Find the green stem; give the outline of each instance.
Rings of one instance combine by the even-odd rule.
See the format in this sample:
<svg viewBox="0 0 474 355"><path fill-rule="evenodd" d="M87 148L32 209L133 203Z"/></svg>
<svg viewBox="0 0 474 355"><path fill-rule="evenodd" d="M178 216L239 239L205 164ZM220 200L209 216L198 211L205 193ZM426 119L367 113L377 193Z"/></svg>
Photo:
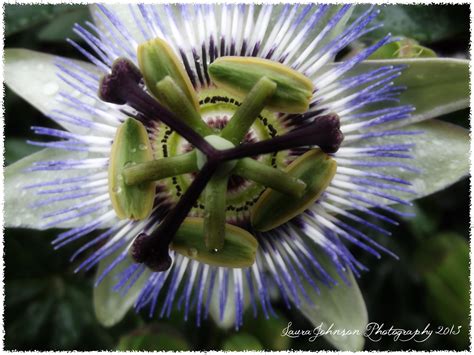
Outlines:
<svg viewBox="0 0 474 355"><path fill-rule="evenodd" d="M156 84L157 92L157 96L160 102L163 104L178 117L183 120L198 133L203 137L209 135L214 134L214 132L202 119L199 113L198 113L185 94L170 76L167 76Z"/></svg>
<svg viewBox="0 0 474 355"><path fill-rule="evenodd" d="M248 94L243 102L231 119L224 128L221 133L221 137L230 141L235 145L239 145L253 123L265 106L268 100L275 92L277 87L276 83L266 77L262 77L254 86Z"/></svg>
<svg viewBox="0 0 474 355"><path fill-rule="evenodd" d="M251 158L244 158L239 160L234 169L233 173L240 176L254 181L262 185L291 196L298 198L304 194L306 187L306 183L299 179L285 172L262 163Z"/></svg>
<svg viewBox="0 0 474 355"><path fill-rule="evenodd" d="M228 180L228 176L212 176L205 189L204 232L204 236L206 247L212 251L219 251L224 247L226 212L226 196Z"/></svg>
<svg viewBox="0 0 474 355"><path fill-rule="evenodd" d="M196 161L196 152L194 149L193 151L180 155L169 157L159 159L134 165L123 169L122 174L124 180L127 185L133 185L141 183L159 180L165 178L193 172L197 171L198 169Z"/></svg>

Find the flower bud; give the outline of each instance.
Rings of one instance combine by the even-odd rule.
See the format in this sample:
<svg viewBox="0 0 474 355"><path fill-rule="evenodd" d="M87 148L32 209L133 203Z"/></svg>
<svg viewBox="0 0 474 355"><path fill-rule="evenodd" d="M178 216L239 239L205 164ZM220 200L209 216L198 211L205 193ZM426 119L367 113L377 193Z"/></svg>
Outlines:
<svg viewBox="0 0 474 355"><path fill-rule="evenodd" d="M144 78L148 90L158 99L158 90L156 85L167 76L170 76L185 94L194 107L199 111L199 101L192 84L181 62L168 44L159 38L148 41L139 45L137 52L139 66Z"/></svg>
<svg viewBox="0 0 474 355"><path fill-rule="evenodd" d="M289 174L305 182L307 186L302 198L296 198L269 188L266 189L253 207L251 213L251 222L253 227L260 231L267 231L275 228L285 223L298 215L311 206L320 197L334 177L337 168L336 161L319 149L314 149L305 153L290 164L285 170Z"/></svg>
<svg viewBox="0 0 474 355"><path fill-rule="evenodd" d="M216 252L211 251L206 247L204 239L204 220L201 218L188 217L184 221L174 237L170 248L183 255L200 262L210 265L233 268L243 268L251 266L255 262L256 252L258 245L257 240L249 233L245 230L233 225L225 224L225 242L223 248Z"/></svg>
<svg viewBox="0 0 474 355"><path fill-rule="evenodd" d="M128 118L117 130L112 147L109 163L108 174L109 195L114 209L118 217L122 219L128 218L135 220L141 220L147 218L152 210L155 194L155 184L152 182L147 182L134 185L126 185L122 175L123 169L138 163L147 162L153 160L151 145L148 138L148 134L144 126L138 121L132 118Z"/></svg>
<svg viewBox="0 0 474 355"><path fill-rule="evenodd" d="M294 70L289 67L274 61L259 58L230 56L217 58L209 67L209 73L212 80L216 85L233 94L244 98L262 77L266 77L277 84L277 88L272 97L268 100L266 108L274 111L290 113L302 113L308 110L310 101L314 88L312 81L300 73Z"/></svg>

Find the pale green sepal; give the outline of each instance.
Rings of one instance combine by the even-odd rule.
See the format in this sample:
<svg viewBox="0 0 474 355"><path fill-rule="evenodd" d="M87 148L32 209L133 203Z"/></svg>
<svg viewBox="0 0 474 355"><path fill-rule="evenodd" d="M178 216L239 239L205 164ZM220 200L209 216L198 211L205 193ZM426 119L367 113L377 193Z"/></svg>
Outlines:
<svg viewBox="0 0 474 355"><path fill-rule="evenodd" d="M469 152L470 142L468 129L438 120L429 120L401 128L402 131L422 131L422 134L391 137L381 137L350 144L351 147L362 147L382 145L399 144L402 136L404 144L415 144L414 148L408 154L412 155L414 159L401 159L397 162L404 164L408 164L420 170L420 174L399 168L373 168L372 171L404 179L412 183L411 187L417 194L412 194L391 190L390 194L409 200L423 197L443 189L451 185L469 174ZM390 201L380 200L380 203L386 204ZM375 196L370 196L370 200L377 200Z"/></svg>
<svg viewBox="0 0 474 355"><path fill-rule="evenodd" d="M366 72L382 66L393 65L407 65L408 67L402 71L402 75L394 81L396 85L406 86L407 90L400 95L400 105L413 105L416 109L412 114L411 118L397 121L390 124L386 124L376 129L391 129L432 118L469 107L469 60L446 58L415 58L413 59L379 60L370 60L362 62L352 71L351 75Z"/></svg>
<svg viewBox="0 0 474 355"><path fill-rule="evenodd" d="M80 100L85 98L85 96L74 90L57 76L59 69L54 65L56 56L25 49L10 48L5 50L4 57L4 78L6 85L21 97L27 101L45 115L51 114L54 109L59 110L63 109L69 111L70 107L58 101L58 95L60 91L74 93L75 98ZM91 129L65 122L57 122L68 130L75 133L91 133ZM90 73L99 74L99 70L94 65L80 61L74 60L72 61ZM95 117L91 116L91 120L94 121Z"/></svg>
<svg viewBox="0 0 474 355"><path fill-rule="evenodd" d="M97 319L102 326L110 327L121 321L127 312L133 305L136 300L151 272L147 268L130 289L123 295L119 292L113 290L113 288L118 282L118 275L128 267L134 263L131 257L127 255L126 259L120 263L107 275L103 279L93 290L93 302L95 314ZM96 281L105 269L108 266L115 260L122 251L121 250L103 259L99 264L96 276Z"/></svg>
<svg viewBox="0 0 474 355"><path fill-rule="evenodd" d="M368 315L364 300L355 278L350 270L347 270L345 274L350 285L347 285L336 272L335 267L328 259L326 255L318 249L312 250L316 258L330 275L338 282L338 285L329 288L324 285L320 285L320 294L317 293L312 286L306 283L304 285L307 292L314 304L312 305L304 301L300 308L301 314L309 320L314 328L318 328L324 331L331 329L333 331L324 336L324 339L333 345L336 349L346 351L359 351L363 350L365 340L364 335L368 322ZM341 332L345 330L346 335L336 335L338 330Z"/></svg>
<svg viewBox="0 0 474 355"><path fill-rule="evenodd" d="M102 170L99 169L93 169L86 171L77 169L57 171L24 171L30 168L34 162L43 161L76 160L101 157L97 154L81 152L52 149L47 148L28 156L6 167L4 171L4 179L5 227L17 227L44 230L46 224L55 219L46 219L41 216L51 212L70 207L72 202L77 203L86 202L91 196L87 196L73 200L58 201L34 209L30 205L44 199L44 196L38 195L38 189L24 189L28 185L42 183L50 181L90 175ZM55 228L71 228L82 226L103 215L104 209L91 214L57 224ZM50 189L56 187L54 185L42 188L42 190ZM111 225L104 225L105 228Z"/></svg>

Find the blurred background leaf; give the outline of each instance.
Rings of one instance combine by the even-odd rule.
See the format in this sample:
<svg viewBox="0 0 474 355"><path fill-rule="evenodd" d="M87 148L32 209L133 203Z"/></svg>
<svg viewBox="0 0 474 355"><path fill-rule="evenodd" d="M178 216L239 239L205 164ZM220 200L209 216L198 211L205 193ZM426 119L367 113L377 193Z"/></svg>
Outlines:
<svg viewBox="0 0 474 355"><path fill-rule="evenodd" d="M402 36L414 39L425 44L430 44L450 39L456 36L466 36L466 29L465 25L469 22L469 12L464 6L454 5L438 5L434 6L420 5L379 5L380 14L376 21L385 25L381 28L364 35L364 39L369 40L375 40L381 38L387 33L391 33L395 36ZM368 5L357 6L354 16L360 15L364 11L368 9Z"/></svg>
<svg viewBox="0 0 474 355"><path fill-rule="evenodd" d="M79 38L72 30L72 24L76 22L82 23L90 19L90 15L86 6L80 5L68 5L64 4L54 5L21 5L5 4L5 35L8 37L24 31L35 29L41 29L37 33L38 39L42 41L64 41L65 37L70 37L75 40Z"/></svg>
<svg viewBox="0 0 474 355"><path fill-rule="evenodd" d="M291 339L280 334L291 320L293 329L311 329L312 325L295 309L288 310L281 300L276 299L273 306L278 317L266 320L261 311L255 319L250 308L246 313L244 325L240 331L219 329L210 319L197 328L193 317L184 322L182 312L173 310L170 319L159 320L157 313L150 318L147 311L137 314L129 311L123 321L108 329L98 323L93 313L92 298L94 270L83 274L73 274L74 266L67 261L77 244L54 252L50 242L60 231L52 230L43 232L23 229L6 229L4 239L5 261L5 349L10 350L181 350L262 349L269 350L316 350L331 349L331 345L319 338L311 344L306 338ZM400 260L387 257L377 260L371 256L354 250L356 257L371 270L358 280L368 309L369 320L407 329L423 329L427 324L464 327L469 308L466 304L467 271L466 257L469 232L469 180L465 179L445 190L417 201L410 211L416 213L416 217L402 220L391 237L376 239L396 253ZM342 55L369 44L387 32L416 40L423 46L435 51L438 56L467 57L469 46L469 5L449 5L421 6L392 5L382 7L380 21L385 21L385 27L369 34ZM82 5L19 5L7 4L5 8L5 48L20 47L81 59L81 55L64 41L67 36L79 41L72 30L73 23L90 19L87 7ZM54 127L53 123L6 88L5 93L5 164L10 164L37 149L22 142L32 137L30 126L39 124ZM366 350L466 350L468 346L466 334L455 336L433 336L425 342L395 342L386 336L378 344L366 340ZM469 109L440 117L444 120L469 128ZM444 302L449 297L457 303L456 311L446 311ZM454 289L446 282L454 273L461 278ZM436 268L423 266L422 255L429 261L437 261ZM366 7L361 5L355 7L354 16L361 13Z"/></svg>

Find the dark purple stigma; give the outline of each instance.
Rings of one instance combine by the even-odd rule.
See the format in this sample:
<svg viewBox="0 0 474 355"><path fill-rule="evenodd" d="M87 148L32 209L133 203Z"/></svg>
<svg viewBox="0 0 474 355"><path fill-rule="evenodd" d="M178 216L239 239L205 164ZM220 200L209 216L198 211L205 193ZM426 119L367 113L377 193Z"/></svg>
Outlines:
<svg viewBox="0 0 474 355"><path fill-rule="evenodd" d="M127 104L127 99L124 90L138 85L142 79L141 71L130 61L126 59L118 59L113 63L111 73L102 77L99 86L99 98L104 101L120 105Z"/></svg>

